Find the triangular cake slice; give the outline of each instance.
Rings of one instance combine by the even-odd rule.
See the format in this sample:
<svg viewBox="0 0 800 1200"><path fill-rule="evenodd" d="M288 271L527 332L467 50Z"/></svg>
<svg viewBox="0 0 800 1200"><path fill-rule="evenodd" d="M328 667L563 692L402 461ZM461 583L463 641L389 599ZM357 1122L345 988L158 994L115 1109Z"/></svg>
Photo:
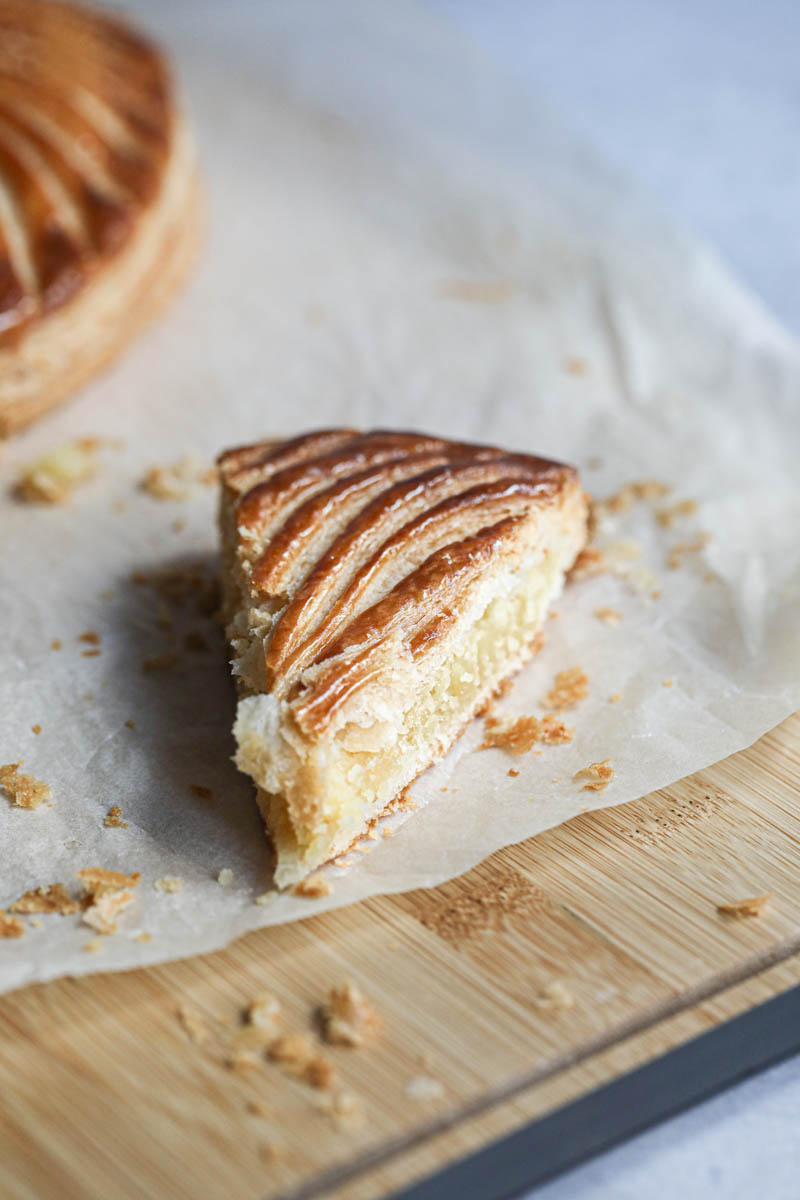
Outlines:
<svg viewBox="0 0 800 1200"><path fill-rule="evenodd" d="M533 654L543 618L586 538L586 501L575 469L542 458L413 433L335 429L230 450L221 456L224 612L239 695L236 723L237 765L256 781L259 805L276 850L276 885L285 888L346 849L419 773L443 756L500 684Z"/></svg>

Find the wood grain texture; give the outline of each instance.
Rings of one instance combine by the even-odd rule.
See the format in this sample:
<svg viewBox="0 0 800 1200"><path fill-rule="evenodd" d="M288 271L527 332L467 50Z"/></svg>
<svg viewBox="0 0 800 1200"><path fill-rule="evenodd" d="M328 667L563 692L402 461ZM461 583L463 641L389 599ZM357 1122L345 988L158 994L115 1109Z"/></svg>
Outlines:
<svg viewBox="0 0 800 1200"><path fill-rule="evenodd" d="M218 954L130 973L60 981L15 992L0 1002L0 1193L4 1200L226 1196L263 1200L298 1192L358 1200L382 1196L800 982L800 718L795 716L751 748L680 783L629 805L586 816L501 853L441 888L374 900L293 925L258 931ZM360 1100L361 1123L336 1121L324 1108L327 1098L264 1060L244 1073L225 1067L226 1046L248 1000L267 989L282 1001L284 1031L314 1031L314 1013L330 987L346 977L361 985L385 1019L382 1036L367 1048L326 1047L342 1088ZM773 892L762 917L738 920L718 915L717 903ZM176 1016L183 1003L212 1030L205 1044L193 1044ZM412 1099L408 1082L422 1074L443 1084L439 1099ZM553 1004L553 981L562 983L573 1004ZM322 1190L312 1182L326 1171L329 1185Z"/></svg>

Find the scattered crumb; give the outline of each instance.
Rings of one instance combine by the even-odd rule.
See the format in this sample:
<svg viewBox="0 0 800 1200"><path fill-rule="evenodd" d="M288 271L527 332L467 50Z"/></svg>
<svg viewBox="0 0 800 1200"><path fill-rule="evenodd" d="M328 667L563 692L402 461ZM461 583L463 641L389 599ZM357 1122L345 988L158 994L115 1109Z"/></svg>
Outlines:
<svg viewBox="0 0 800 1200"><path fill-rule="evenodd" d="M513 768L509 768L507 773L509 777L518 777L520 773L519 771Z"/></svg>
<svg viewBox="0 0 800 1200"><path fill-rule="evenodd" d="M440 294L448 298L473 303L479 303L492 304L501 303L509 299L513 293L513 288L510 282L499 280L451 279L442 282L439 289Z"/></svg>
<svg viewBox="0 0 800 1200"><path fill-rule="evenodd" d="M384 825L382 829L382 836L384 839L392 836L393 832L392 828L388 825Z"/></svg>
<svg viewBox="0 0 800 1200"><path fill-rule="evenodd" d="M184 881L182 877L170 876L166 876L158 879L154 882L154 889L167 894L174 894L179 892L183 889Z"/></svg>
<svg viewBox="0 0 800 1200"><path fill-rule="evenodd" d="M39 913L69 915L78 911L79 903L70 897L62 883L55 883L27 891L9 906L11 911L26 914Z"/></svg>
<svg viewBox="0 0 800 1200"><path fill-rule="evenodd" d="M718 904L717 909L718 913L735 918L760 917L773 894L769 892L758 896L736 901Z"/></svg>
<svg viewBox="0 0 800 1200"><path fill-rule="evenodd" d="M224 887L230 886L233 881L234 877L233 871L229 868L222 868L217 875L217 882Z"/></svg>
<svg viewBox="0 0 800 1200"><path fill-rule="evenodd" d="M32 917L29 922L29 926L36 928L43 928L43 922L40 917Z"/></svg>
<svg viewBox="0 0 800 1200"><path fill-rule="evenodd" d="M135 721L132 719L127 719L125 722L125 727L132 730L136 729Z"/></svg>
<svg viewBox="0 0 800 1200"><path fill-rule="evenodd" d="M129 827L127 822L123 821L123 813L121 807L115 804L111 806L103 821L104 827L115 828L125 828Z"/></svg>
<svg viewBox="0 0 800 1200"><path fill-rule="evenodd" d="M589 546L581 550L567 574L568 582L574 582L602 574L606 569L605 557L602 551L595 547Z"/></svg>
<svg viewBox="0 0 800 1200"><path fill-rule="evenodd" d="M176 656L173 652L165 652L148 657L143 661L142 668L145 673L171 669L177 661Z"/></svg>
<svg viewBox="0 0 800 1200"><path fill-rule="evenodd" d="M261 1056L254 1050L241 1047L235 1047L226 1055L225 1064L227 1068L236 1072L244 1072L257 1068L261 1061Z"/></svg>
<svg viewBox="0 0 800 1200"><path fill-rule="evenodd" d="M181 518L176 518L172 523L172 528L175 533L180 533L184 531L186 527L186 521Z"/></svg>
<svg viewBox="0 0 800 1200"><path fill-rule="evenodd" d="M261 1099L255 1098L247 1101L246 1106L246 1110L252 1115L262 1118L271 1118L274 1114L272 1107Z"/></svg>
<svg viewBox="0 0 800 1200"><path fill-rule="evenodd" d="M443 1083L429 1076L419 1075L410 1079L406 1085L405 1091L410 1099L422 1102L435 1101L443 1098L445 1091Z"/></svg>
<svg viewBox="0 0 800 1200"><path fill-rule="evenodd" d="M629 510L635 502L641 501L652 502L663 498L669 490L669 486L658 481L633 481L624 485L615 493L604 501L597 502L595 506L603 516L607 513L618 514Z"/></svg>
<svg viewBox="0 0 800 1200"><path fill-rule="evenodd" d="M35 735L39 735L42 731L42 727L39 723L32 725L32 731Z"/></svg>
<svg viewBox="0 0 800 1200"><path fill-rule="evenodd" d="M200 799L208 800L213 798L213 792L211 788L205 785L191 784L190 787L191 792Z"/></svg>
<svg viewBox="0 0 800 1200"><path fill-rule="evenodd" d="M331 1096L327 1095L320 1097L320 1111L333 1119L339 1128L351 1128L363 1122L364 1118L364 1112L363 1107L357 1096L347 1091L341 1091Z"/></svg>
<svg viewBox="0 0 800 1200"><path fill-rule="evenodd" d="M656 517L659 523L666 528L670 528L678 519L696 514L697 508L697 504L694 500L686 499L656 512Z"/></svg>
<svg viewBox="0 0 800 1200"><path fill-rule="evenodd" d="M148 469L140 483L140 489L157 500L183 500L189 498L197 485L207 485L216 481L216 468L203 467L192 456L184 456L174 464L163 466L155 466Z"/></svg>
<svg viewBox="0 0 800 1200"><path fill-rule="evenodd" d="M206 652L210 650L210 646L205 634L199 628L195 628L188 631L184 637L184 647L188 650L196 652Z"/></svg>
<svg viewBox="0 0 800 1200"><path fill-rule="evenodd" d="M97 657L101 655L102 651L98 648L92 649L86 649L81 652L83 657Z"/></svg>
<svg viewBox="0 0 800 1200"><path fill-rule="evenodd" d="M78 641L94 646L100 645L101 639L100 634L93 630L88 630L78 636Z"/></svg>
<svg viewBox="0 0 800 1200"><path fill-rule="evenodd" d="M14 806L32 810L53 797L50 786L30 775L20 773L19 768L23 766L23 761L0 766L0 784L7 794Z"/></svg>
<svg viewBox="0 0 800 1200"><path fill-rule="evenodd" d="M605 548L606 554L612 561L614 567L621 561L633 560L639 558L642 552L640 544L633 539L620 539L611 543Z"/></svg>
<svg viewBox="0 0 800 1200"><path fill-rule="evenodd" d="M301 1073L307 1063L315 1057L314 1045L306 1034L284 1034L271 1042L267 1049L267 1055L271 1061L275 1062L294 1074Z"/></svg>
<svg viewBox="0 0 800 1200"><path fill-rule="evenodd" d="M575 773L574 780L586 780L581 789L598 792L605 789L614 776L614 770L610 763L610 758L593 763Z"/></svg>
<svg viewBox="0 0 800 1200"><path fill-rule="evenodd" d="M331 885L319 875L313 875L297 883L292 890L294 895L310 898L320 898L329 895L332 890Z"/></svg>
<svg viewBox="0 0 800 1200"><path fill-rule="evenodd" d="M587 374L588 370L588 362L582 357L574 356L565 360L564 364L564 368L567 373L577 376L583 376Z"/></svg>
<svg viewBox="0 0 800 1200"><path fill-rule="evenodd" d="M574 727L567 727L563 721L554 714L546 714L540 722L540 740L543 744L550 745L565 744L572 741L574 734Z"/></svg>
<svg viewBox="0 0 800 1200"><path fill-rule="evenodd" d="M4 910L0 910L0 939L9 939L18 938L24 935L25 927L23 923L18 917L8 916Z"/></svg>
<svg viewBox="0 0 800 1200"><path fill-rule="evenodd" d="M354 1047L359 1047L379 1033L383 1023L381 1018L359 987L350 981L346 981L338 987L330 988L327 1004L321 1008L321 1021L324 1040L332 1044L338 1044Z"/></svg>
<svg viewBox="0 0 800 1200"><path fill-rule="evenodd" d="M248 1006L246 1013L247 1022L251 1025L261 1029L274 1029L279 1022L280 1014L280 1003L276 997L270 993L263 993L252 1000Z"/></svg>
<svg viewBox="0 0 800 1200"><path fill-rule="evenodd" d="M177 1010L177 1016L180 1024L192 1042L199 1045L207 1042L210 1036L210 1029L202 1017L184 1004L180 1004Z"/></svg>
<svg viewBox="0 0 800 1200"><path fill-rule="evenodd" d="M405 787L385 809L383 815L388 815L395 812L414 812L418 810L418 805L413 798L411 793L410 786Z"/></svg>
<svg viewBox="0 0 800 1200"><path fill-rule="evenodd" d="M140 943L148 943L152 941L152 934L147 931L142 931L137 934L135 940Z"/></svg>
<svg viewBox="0 0 800 1200"><path fill-rule="evenodd" d="M74 488L90 479L97 471L97 452L100 442L93 438L83 438L65 444L41 457L24 468L13 490L16 499L24 503L43 504L60 504L65 502Z"/></svg>
<svg viewBox="0 0 800 1200"><path fill-rule="evenodd" d="M572 706L587 696L589 679L585 672L578 666L557 672L554 681L554 685L545 697L543 703L546 708L559 711Z"/></svg>
<svg viewBox="0 0 800 1200"><path fill-rule="evenodd" d="M710 536L707 532L701 531L688 541L680 542L673 546L668 554L667 563L668 569L677 569L681 567L685 556L702 552L710 540Z"/></svg>
<svg viewBox="0 0 800 1200"><path fill-rule="evenodd" d="M320 1090L327 1091L332 1090L336 1080L336 1072L332 1063L322 1055L314 1055L303 1067L300 1077L311 1086Z"/></svg>
<svg viewBox="0 0 800 1200"><path fill-rule="evenodd" d="M619 702L622 698L622 693L618 691L609 696L609 703L615 704Z"/></svg>
<svg viewBox="0 0 800 1200"><path fill-rule="evenodd" d="M540 737L540 722L534 716L522 716L515 718L500 718L488 716L485 723L486 738L477 749L501 748L515 755L521 755L530 751Z"/></svg>
<svg viewBox="0 0 800 1200"><path fill-rule="evenodd" d="M276 894L274 891L270 891L259 894L255 899L255 903L260 906L266 906L269 904L273 903L276 898Z"/></svg>
<svg viewBox="0 0 800 1200"><path fill-rule="evenodd" d="M671 688L673 685L673 681L670 677L662 682L662 686L666 688Z"/></svg>
<svg viewBox="0 0 800 1200"><path fill-rule="evenodd" d="M84 952L91 953L99 952L102 948L103 944L101 938L95 938L84 944L83 948Z"/></svg>
<svg viewBox="0 0 800 1200"><path fill-rule="evenodd" d="M599 607L594 612L595 617L604 623L610 626L614 626L620 623L623 618L622 614L616 609L609 607Z"/></svg>
<svg viewBox="0 0 800 1200"><path fill-rule="evenodd" d="M554 980L546 985L533 999L534 1006L543 1010L564 1010L574 1007L574 998L562 980Z"/></svg>
<svg viewBox="0 0 800 1200"><path fill-rule="evenodd" d="M83 922L105 935L113 934L117 929L116 918L135 900L135 890L141 878L138 872L128 875L98 867L89 867L78 871L76 877L82 881L83 887L82 905L84 909Z"/></svg>
<svg viewBox="0 0 800 1200"><path fill-rule="evenodd" d="M58 651L62 649L62 641L59 639L53 639L50 644L50 648L54 651Z"/></svg>

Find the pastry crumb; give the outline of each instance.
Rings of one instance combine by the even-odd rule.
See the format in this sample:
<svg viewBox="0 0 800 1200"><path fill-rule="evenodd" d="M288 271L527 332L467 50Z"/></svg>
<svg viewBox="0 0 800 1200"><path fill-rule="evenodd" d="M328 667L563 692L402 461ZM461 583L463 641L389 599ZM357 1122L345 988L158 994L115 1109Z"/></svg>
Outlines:
<svg viewBox="0 0 800 1200"><path fill-rule="evenodd" d="M267 1050L267 1055L270 1060L277 1063L292 1074L300 1074L315 1056L313 1044L307 1034L284 1034L270 1042Z"/></svg>
<svg viewBox="0 0 800 1200"><path fill-rule="evenodd" d="M136 936L135 940L140 943L148 943L152 941L152 934L147 931L140 931Z"/></svg>
<svg viewBox="0 0 800 1200"><path fill-rule="evenodd" d="M261 1061L261 1056L254 1050L243 1047L234 1047L225 1057L225 1065L228 1069L238 1073L249 1071L258 1067Z"/></svg>
<svg viewBox="0 0 800 1200"><path fill-rule="evenodd" d="M566 744L572 741L574 734L574 727L567 727L564 722L555 714L546 714L540 722L540 740L543 744L550 745Z"/></svg>
<svg viewBox="0 0 800 1200"><path fill-rule="evenodd" d="M268 1103L258 1098L247 1100L246 1107L247 1112L255 1116L262 1118L268 1118L272 1117L274 1111Z"/></svg>
<svg viewBox="0 0 800 1200"><path fill-rule="evenodd" d="M175 876L165 876L154 881L154 889L167 894L175 894L183 890L184 882L184 878Z"/></svg>
<svg viewBox="0 0 800 1200"><path fill-rule="evenodd" d="M609 696L609 703L615 704L619 702L622 698L622 693L618 691Z"/></svg>
<svg viewBox="0 0 800 1200"><path fill-rule="evenodd" d="M281 1008L280 1003L276 997L270 993L264 993L254 998L250 1003L246 1011L246 1019L249 1024L261 1029L274 1029L279 1022Z"/></svg>
<svg viewBox="0 0 800 1200"><path fill-rule="evenodd" d="M620 623L624 616L617 610L611 607L600 607L594 610L594 614L597 619L610 626L614 626Z"/></svg>
<svg viewBox="0 0 800 1200"><path fill-rule="evenodd" d="M138 886L140 879L140 873L127 874L98 867L88 867L77 872L76 877L81 880L83 887L82 905L84 909L82 920L88 925L104 935L114 934L117 928L116 918L135 900L135 890Z"/></svg>
<svg viewBox="0 0 800 1200"><path fill-rule="evenodd" d="M84 952L89 953L97 953L102 949L103 943L101 938L95 938L85 943L83 947Z"/></svg>
<svg viewBox="0 0 800 1200"><path fill-rule="evenodd" d="M123 818L123 813L121 807L117 804L111 806L106 815L103 823L106 828L126 828L130 826Z"/></svg>
<svg viewBox="0 0 800 1200"><path fill-rule="evenodd" d="M564 362L564 368L567 373L576 376L583 376L587 374L588 370L588 363L586 359L578 356L573 356L568 358Z"/></svg>
<svg viewBox="0 0 800 1200"><path fill-rule="evenodd" d="M272 891L268 891L260 894L255 897L255 904L263 907L274 902L276 898L276 892Z"/></svg>
<svg viewBox="0 0 800 1200"><path fill-rule="evenodd" d="M78 641L94 646L100 645L101 639L100 634L93 630L87 630L78 636Z"/></svg>
<svg viewBox="0 0 800 1200"><path fill-rule="evenodd" d="M83 657L99 657L102 653L101 649L97 648L90 649L86 649L81 652Z"/></svg>
<svg viewBox="0 0 800 1200"><path fill-rule="evenodd" d="M35 735L39 735L42 731L42 727L39 723L32 725L32 731Z"/></svg>
<svg viewBox="0 0 800 1200"><path fill-rule="evenodd" d="M211 1032L207 1024L199 1014L185 1004L180 1004L177 1009L177 1018L184 1031L193 1043L201 1045L209 1040Z"/></svg>
<svg viewBox="0 0 800 1200"><path fill-rule="evenodd" d="M668 528L672 527L676 521L681 518L690 516L695 514L698 508L696 501L690 499L686 499L656 512L656 517L658 521L663 527Z"/></svg>
<svg viewBox="0 0 800 1200"><path fill-rule="evenodd" d="M56 638L51 640L50 649L54 651L60 651L62 648L63 642L59 639Z"/></svg>
<svg viewBox="0 0 800 1200"><path fill-rule="evenodd" d="M226 887L232 884L234 877L233 871L229 868L222 868L217 875L217 881L220 886Z"/></svg>
<svg viewBox="0 0 800 1200"><path fill-rule="evenodd" d="M127 719L124 724L126 728L133 730L136 728L135 721L132 719Z"/></svg>
<svg viewBox="0 0 800 1200"><path fill-rule="evenodd" d="M24 935L25 929L24 923L17 917L8 915L4 910L0 910L0 939L13 939L18 938Z"/></svg>
<svg viewBox="0 0 800 1200"><path fill-rule="evenodd" d="M761 895L731 902L722 903L717 905L717 913L739 919L744 918L756 918L761 916L772 896L771 891Z"/></svg>
<svg viewBox="0 0 800 1200"><path fill-rule="evenodd" d="M191 792L197 797L206 800L213 798L213 792L211 788L205 785L191 784L190 787Z"/></svg>
<svg viewBox="0 0 800 1200"><path fill-rule="evenodd" d="M0 785L5 791L14 806L26 809L34 809L52 798L52 790L50 786L31 775L21 773L19 769L24 765L21 760L16 763L7 764L0 766Z"/></svg>
<svg viewBox="0 0 800 1200"><path fill-rule="evenodd" d="M700 554L710 542L710 534L701 530L690 540L677 543L671 549L667 558L667 568L674 570L680 568L683 564L685 556L691 554Z"/></svg>
<svg viewBox="0 0 800 1200"><path fill-rule="evenodd" d="M292 890L294 895L310 898L320 898L329 895L332 890L331 885L319 875L313 875L296 884Z"/></svg>
<svg viewBox="0 0 800 1200"><path fill-rule="evenodd" d="M405 1086L406 1095L413 1100L423 1102L435 1101L443 1098L445 1093L444 1085L438 1080L432 1077L424 1075L417 1075L410 1079Z"/></svg>
<svg viewBox="0 0 800 1200"><path fill-rule="evenodd" d="M662 681L662 686L665 688L671 688L673 685L673 678L669 678Z"/></svg>
<svg viewBox="0 0 800 1200"><path fill-rule="evenodd" d="M334 1065L322 1055L315 1055L304 1064L300 1077L311 1086L321 1091L332 1091L336 1080L336 1071Z"/></svg>
<svg viewBox="0 0 800 1200"><path fill-rule="evenodd" d="M610 764L610 757L598 762L592 763L575 773L574 777L576 781L586 780L581 789L598 792L603 791L614 777L614 769Z"/></svg>
<svg viewBox="0 0 800 1200"><path fill-rule="evenodd" d="M544 707L552 710L559 711L573 706L588 695L588 676L580 667L576 666L559 672L555 676L553 686L543 700Z"/></svg>
<svg viewBox="0 0 800 1200"><path fill-rule="evenodd" d="M78 902L70 897L62 883L55 883L28 890L10 905L10 911L26 914L39 913L69 915L78 911L79 906Z"/></svg>
<svg viewBox="0 0 800 1200"><path fill-rule="evenodd" d="M501 748L516 756L529 752L539 739L541 730L539 720L532 716L523 716L512 718L488 716L485 723L486 737L477 749Z"/></svg>
<svg viewBox="0 0 800 1200"><path fill-rule="evenodd" d="M148 469L140 482L140 489L156 500L185 500L191 496L198 485L209 485L216 481L216 468L204 466L191 456L184 456L173 464L162 466L154 466Z"/></svg>
<svg viewBox="0 0 800 1200"><path fill-rule="evenodd" d="M534 1006L543 1010L565 1010L574 1007L574 998L572 994L561 980L554 980L547 984L533 999Z"/></svg>
<svg viewBox="0 0 800 1200"><path fill-rule="evenodd" d="M359 987L350 981L344 981L340 986L331 988L327 1002L322 1008L320 1013L323 1038L327 1043L345 1045L351 1047L360 1047L379 1033L383 1023L382 1019Z"/></svg>
<svg viewBox="0 0 800 1200"><path fill-rule="evenodd" d="M82 438L67 443L46 454L24 468L13 489L13 493L17 500L29 504L62 504L67 500L74 489L94 476L97 470L97 451L101 442L94 438Z"/></svg>
<svg viewBox="0 0 800 1200"><path fill-rule="evenodd" d="M507 776L514 778L519 777L520 771L513 768L509 768L507 772Z"/></svg>

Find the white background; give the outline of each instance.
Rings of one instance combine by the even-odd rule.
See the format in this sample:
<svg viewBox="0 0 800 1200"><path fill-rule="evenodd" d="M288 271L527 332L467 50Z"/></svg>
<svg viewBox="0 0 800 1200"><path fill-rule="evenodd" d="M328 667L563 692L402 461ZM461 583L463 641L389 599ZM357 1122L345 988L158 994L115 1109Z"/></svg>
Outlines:
<svg viewBox="0 0 800 1200"><path fill-rule="evenodd" d="M793 0L539 0L428 0L430 6L471 34L511 72L521 76L642 185L672 217L713 242L755 292L794 332L800 332L800 3ZM800 1193L800 1060L794 1059L647 1133L536 1191L536 1200L702 1200L796 1199Z"/></svg>

